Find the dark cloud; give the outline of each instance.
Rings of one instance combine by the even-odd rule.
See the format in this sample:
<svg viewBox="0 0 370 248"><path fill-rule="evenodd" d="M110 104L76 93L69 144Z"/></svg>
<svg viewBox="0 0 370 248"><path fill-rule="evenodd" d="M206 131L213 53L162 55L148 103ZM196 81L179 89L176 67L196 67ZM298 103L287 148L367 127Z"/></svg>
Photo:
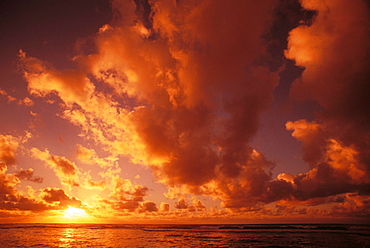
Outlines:
<svg viewBox="0 0 370 248"><path fill-rule="evenodd" d="M72 70L58 71L36 59L28 57L21 51L20 58L24 66L29 92L35 96L42 97L52 94L59 96L65 104L64 118L88 130L87 134L111 151L131 157L134 162L141 162L151 167L158 180L172 187L182 185L192 193L207 193L220 195L233 206L234 197L255 197L269 178L272 164L249 145L259 127L259 115L267 110L273 96L273 90L278 82L278 74L270 71L267 66L259 65L258 60L267 52L261 37L273 20L272 15L276 1L265 0L257 3L250 1L216 2L212 1L192 2L171 2L161 1L145 2L113 1L112 6L117 11L114 23L101 28L96 39L98 53L75 58L84 70ZM71 185L78 183L72 177L78 173L73 164L63 158L33 149L34 156L42 159L55 169L64 184ZM120 201L142 201L146 188L139 188L131 191L117 184L110 197ZM99 91L93 82L100 82L114 89L115 97L123 102L131 99L135 106L126 107ZM208 184L217 185L212 192L201 188ZM233 190L222 185L226 183L233 186ZM90 123L100 123L96 128ZM148 38L154 31L155 37Z"/></svg>
<svg viewBox="0 0 370 248"><path fill-rule="evenodd" d="M148 212L157 212L158 210L158 209L157 205L153 202L150 201L146 201L142 203L141 206L141 211Z"/></svg>
<svg viewBox="0 0 370 248"><path fill-rule="evenodd" d="M111 206L111 208L120 212L125 211L131 212L135 212L136 209L140 207L140 203L136 201L117 201L103 200L102 202Z"/></svg>
<svg viewBox="0 0 370 248"><path fill-rule="evenodd" d="M43 178L36 176L34 176L34 173L32 168L28 168L30 169L24 170L22 169L16 172L15 171L15 176L19 178L21 180L26 180L31 181L37 183L41 183L43 182Z"/></svg>
<svg viewBox="0 0 370 248"><path fill-rule="evenodd" d="M49 210L54 209L54 207L48 205L34 199L29 198L19 195L18 195L14 197L8 197L7 199L3 199L3 201L0 200L0 209L11 210L32 211L37 212Z"/></svg>
<svg viewBox="0 0 370 248"><path fill-rule="evenodd" d="M30 93L40 98L55 93L63 103L63 117L83 130L83 136L102 145L103 149L117 155L125 155L135 163L142 163L151 168L157 180L172 188L179 188L188 193L208 195L223 202L223 207L252 211L262 210L261 203L280 202L300 202L303 206L333 202L344 203L337 197L347 193L368 194L370 154L369 71L369 8L363 0L349 1L344 0L332 1L301 0L301 7L293 0L279 1L268 0L258 1L120 1L116 0L111 2L115 13L114 23L101 27L95 39L96 53L76 56L75 60L82 69L59 71L21 52L20 57ZM321 106L313 121L301 120L288 122L286 126L303 145L303 160L309 164L309 172L297 175L281 174L274 180L271 171L275 164L250 145L260 126L260 115L271 106L276 86L289 73L285 70L293 70L298 77L289 90L293 101L310 101ZM117 177L112 180L111 201L104 201L115 209L134 211L140 207L154 210L153 204L143 202L148 190L146 186L134 185L130 181ZM65 158L33 149L34 156L43 160L53 168L66 185L79 185L75 178L79 173L76 166ZM189 204L180 197L174 208L197 211L203 208L201 203ZM286 60L282 57L285 37L289 37L285 57L295 61L297 68L287 62L284 72L278 73ZM13 163L13 148L2 142L9 151L4 153L3 160ZM85 150L85 159L91 159L94 152ZM300 209L303 213L312 210ZM289 87L285 85L285 95ZM169 209L164 204L161 209Z"/></svg>
<svg viewBox="0 0 370 248"><path fill-rule="evenodd" d="M74 197L71 197L67 195L63 189L53 188L47 188L42 191L41 195L40 195L43 200L48 203L58 203L58 206L62 208L69 206L76 207L80 207L81 205L81 201Z"/></svg>
<svg viewBox="0 0 370 248"><path fill-rule="evenodd" d="M182 199L178 200L175 204L175 208L178 209L186 209L188 208L188 204L187 204L185 199Z"/></svg>
<svg viewBox="0 0 370 248"><path fill-rule="evenodd" d="M317 16L310 26L301 26L291 31L286 56L296 61L297 65L305 67L302 77L293 84L291 95L296 99L316 101L321 107L321 111L317 113L316 122L309 122L304 120L287 123L287 129L294 130L292 135L303 143L303 151L305 160L310 163L312 169L307 173L295 176L292 182L293 189L293 198L303 201L317 197L327 197L344 193L355 192L363 192L363 188L369 188L370 129L369 108L364 107L370 105L368 96L370 91L369 82L370 76L368 68L370 49L370 36L368 23L370 22L370 10L364 1L360 0L349 2L340 0L328 2L314 1L302 1L302 6L310 10L317 11Z"/></svg>

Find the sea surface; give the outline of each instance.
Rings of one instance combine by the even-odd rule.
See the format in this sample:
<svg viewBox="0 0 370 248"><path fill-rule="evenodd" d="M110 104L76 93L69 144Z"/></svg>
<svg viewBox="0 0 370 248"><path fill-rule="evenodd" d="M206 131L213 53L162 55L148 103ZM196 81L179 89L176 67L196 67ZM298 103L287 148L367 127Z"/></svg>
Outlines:
<svg viewBox="0 0 370 248"><path fill-rule="evenodd" d="M0 248L31 247L142 247L148 248L153 247L337 247L370 247L370 225L362 225L303 224L285 225L276 224L272 225L144 225L94 224L0 224Z"/></svg>

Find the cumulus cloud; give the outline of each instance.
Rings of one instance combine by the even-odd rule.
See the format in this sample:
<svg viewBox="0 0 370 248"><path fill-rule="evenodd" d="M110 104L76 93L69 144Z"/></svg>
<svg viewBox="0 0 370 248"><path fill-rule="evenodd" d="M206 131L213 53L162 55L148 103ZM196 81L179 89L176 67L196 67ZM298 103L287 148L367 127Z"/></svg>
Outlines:
<svg viewBox="0 0 370 248"><path fill-rule="evenodd" d="M319 117L324 121L329 122L336 130L336 134L348 145L359 141L361 136L369 137L369 111L366 107L369 103L367 95L369 91L368 83L369 73L367 69L369 62L369 39L368 25L370 16L368 6L365 2L360 0L349 3L345 1L327 2L316 6L313 1L310 6L307 2L306 7L316 9L319 13L313 25L307 28L298 28L292 31L287 52L287 56L296 60L298 64L306 68L302 76L301 83L297 82L293 87L293 94L312 99L318 102L324 109ZM304 60L294 50L302 46L298 45L295 39L304 41L304 48L298 49L310 54L309 59ZM360 150L366 144L357 144Z"/></svg>
<svg viewBox="0 0 370 248"><path fill-rule="evenodd" d="M175 208L178 209L186 209L188 208L188 204L187 204L185 199L183 198L179 199L175 204Z"/></svg>
<svg viewBox="0 0 370 248"><path fill-rule="evenodd" d="M305 120L301 120L293 122L286 122L286 130L292 130L292 136L303 143L303 159L313 167L318 163L323 156L324 150L326 143L326 138L324 133L320 125L314 122L308 122Z"/></svg>
<svg viewBox="0 0 370 248"><path fill-rule="evenodd" d="M363 133L368 134L369 110L365 106L369 105L367 94L369 90L367 82L370 74L366 68L369 63L369 34L368 30L369 16L369 9L366 1L357 0L352 2L342 1L302 1L302 6L318 11L317 16L311 26L301 26L291 31L289 38L289 44L286 53L287 57L295 60L298 65L306 68L301 79L293 85L292 92L293 96L317 101L323 108L320 119L327 121L341 129L342 135L349 136L352 129L357 129L354 134Z"/></svg>
<svg viewBox="0 0 370 248"><path fill-rule="evenodd" d="M139 210L146 212L156 212L158 211L158 207L157 207L156 203L150 201L146 201L141 204L141 209Z"/></svg>
<svg viewBox="0 0 370 248"><path fill-rule="evenodd" d="M367 169L358 158L359 152L356 150L354 145L346 146L342 142L328 137L319 148L323 151L321 155L313 168L307 172L294 176L286 173L278 175L278 181L270 182L270 192L281 192L283 198L288 199L290 198L303 201L319 197L328 197L350 192L355 192L363 194L370 194L369 190L370 182ZM303 149L312 150L311 143L314 136L300 136L296 132L301 133L312 132L312 125L304 125L307 130L302 130L302 123L305 122L301 120L293 123L289 123L287 127L294 130L293 135L300 137L303 144ZM326 128L321 125L320 129L325 130ZM323 132L328 134L329 131ZM319 138L320 140L326 136ZM325 199L320 200L325 202ZM319 124L313 124L316 126Z"/></svg>
<svg viewBox="0 0 370 248"><path fill-rule="evenodd" d="M292 185L293 194L296 199L305 200L317 197L326 197L350 192L369 195L369 164L370 152L369 148L370 132L369 110L366 106L370 104L368 94L370 90L368 83L370 76L368 68L370 48L370 35L369 30L370 12L369 7L365 1L307 1L303 0L302 7L318 12L311 26L303 25L291 31L286 56L296 61L297 65L305 68L301 78L293 84L291 94L293 98L316 101L322 109L317 115L315 122L310 122L303 120L287 123L286 128L293 131L292 135L303 143L303 151L305 160L310 164L312 169L308 172L292 177L281 176L280 178Z"/></svg>
<svg viewBox="0 0 370 248"><path fill-rule="evenodd" d="M257 164L252 164L255 159L255 151L248 145L258 129L260 113L267 109L272 99L272 92L278 81L279 76L257 62L266 51L261 37L272 20L271 16L275 1L266 0L258 3L250 1L219 2L207 1L196 3L154 1L145 6L137 5L130 1L113 1L112 5L117 11L116 19L111 25L101 28L96 38L97 53L75 57L83 70L57 70L43 62L19 53L30 93L37 97L44 97L50 94L57 94L65 105L62 117L81 127L84 135L99 142L111 152L131 157L132 161L150 166L158 180L169 186L184 185L189 192L208 193L200 187L210 183L217 186L230 181L239 186L241 194L219 187L225 199L240 196L256 195L257 188L269 179L269 174L263 171L271 169L271 163L261 158ZM102 92L95 86L99 82L109 87ZM92 155L86 149L84 157Z"/></svg>
<svg viewBox="0 0 370 248"><path fill-rule="evenodd" d="M341 142L332 138L329 138L325 135L319 137L314 135L305 135L317 128L323 131L323 135L331 132L325 127L316 123L308 123L305 121L301 120L288 123L287 128L294 130L293 136L298 137L303 143L303 148L304 152L308 152L319 149L320 153L315 164L312 164L313 167L306 173L302 173L297 175L292 175L288 173L282 173L278 175L276 180L272 181L267 184L267 190L262 198L263 201L268 202L283 200L289 202L290 205L304 205L308 206L324 204L334 202L338 203L343 201L342 195L351 192L354 194L369 195L370 182L367 169L358 158L359 151L356 150L354 145L346 146ZM319 138L315 141L322 144L318 147L312 147L312 138ZM313 130L312 125L316 126Z"/></svg>
<svg viewBox="0 0 370 248"><path fill-rule="evenodd" d="M101 28L94 38L96 53L80 54L74 58L79 67L72 70L57 69L20 51L20 59L28 85L28 91L35 97L45 98L53 94L61 99L59 116L80 127L82 137L95 142L113 156L102 159L97 156L95 150L78 145L77 159L86 164L98 163L102 168L110 168L102 176L111 180L109 200L101 200L113 209L134 211L140 208L145 212L157 212L158 208L153 202L143 202L149 188L115 176L117 156L126 156L134 163L147 165L158 181L170 187L168 198L179 200L175 203L175 209L202 210L205 206L199 201L188 204L183 194L209 195L222 202L226 208L269 212L259 204L277 201L298 202L306 206L341 200L334 196L349 193L367 194L370 154L369 150L370 124L368 88L369 70L369 9L364 1L331 1L301 0L302 7L317 13L310 23L305 22L290 32L285 57L296 61L297 65L305 69L301 77L291 86L291 98L318 102L322 109L314 121L301 120L287 122L286 129L293 131L292 136L303 143L303 158L309 165L309 172L296 175L282 173L273 181L271 169L276 165L250 145L260 126L259 116L270 107L273 97L273 91L279 80L277 69L260 61L269 56L263 37L273 21L273 13L277 0L251 1L122 1L114 0L115 20ZM79 171L75 164L64 157L51 155L48 150L42 151L32 148L33 157L46 161L65 185L73 186L80 185L77 177ZM2 142L5 149L0 158L10 164L14 163L14 152L11 144ZM159 212L169 211L169 205L161 204Z"/></svg>
<svg viewBox="0 0 370 248"><path fill-rule="evenodd" d="M160 207L160 211L163 212L169 212L170 210L170 204L163 202L161 202Z"/></svg>
<svg viewBox="0 0 370 248"><path fill-rule="evenodd" d="M81 201L74 197L71 197L67 195L63 189L55 188L44 188L40 194L40 197L46 202L52 204L57 204L58 207L63 208L68 207L66 206L79 207L81 206Z"/></svg>
<svg viewBox="0 0 370 248"><path fill-rule="evenodd" d="M194 196L190 204L185 198L181 198L176 202L175 203L175 208L179 210L186 210L189 212L193 212L206 210L206 208L204 204L198 199L195 197Z"/></svg>

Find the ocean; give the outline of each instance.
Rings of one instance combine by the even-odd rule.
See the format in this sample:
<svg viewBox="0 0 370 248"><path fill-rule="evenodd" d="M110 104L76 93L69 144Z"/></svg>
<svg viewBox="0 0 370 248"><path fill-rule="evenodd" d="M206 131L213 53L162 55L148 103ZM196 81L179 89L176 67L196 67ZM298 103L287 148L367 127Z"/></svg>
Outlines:
<svg viewBox="0 0 370 248"><path fill-rule="evenodd" d="M31 247L102 247L106 248L131 247L143 247L147 248L154 247L337 247L370 247L370 225L301 224L245 225L151 225L136 224L132 225L108 224L0 224L0 248Z"/></svg>

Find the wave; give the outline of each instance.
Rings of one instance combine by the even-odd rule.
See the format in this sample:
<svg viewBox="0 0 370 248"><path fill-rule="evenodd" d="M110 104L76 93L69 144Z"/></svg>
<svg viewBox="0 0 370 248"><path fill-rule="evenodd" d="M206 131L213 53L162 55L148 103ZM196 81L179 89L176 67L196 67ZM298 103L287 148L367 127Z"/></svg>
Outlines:
<svg viewBox="0 0 370 248"><path fill-rule="evenodd" d="M366 231L370 231L370 225L337 224L240 224L236 225L230 224L198 224L194 225L180 224L72 224L46 223L48 224L40 223L13 223L11 224L0 224L0 229L8 229L47 228L68 228L101 229L141 229L147 231L153 231L184 230L212 231L223 230L293 230L322 230L345 231L351 230Z"/></svg>

